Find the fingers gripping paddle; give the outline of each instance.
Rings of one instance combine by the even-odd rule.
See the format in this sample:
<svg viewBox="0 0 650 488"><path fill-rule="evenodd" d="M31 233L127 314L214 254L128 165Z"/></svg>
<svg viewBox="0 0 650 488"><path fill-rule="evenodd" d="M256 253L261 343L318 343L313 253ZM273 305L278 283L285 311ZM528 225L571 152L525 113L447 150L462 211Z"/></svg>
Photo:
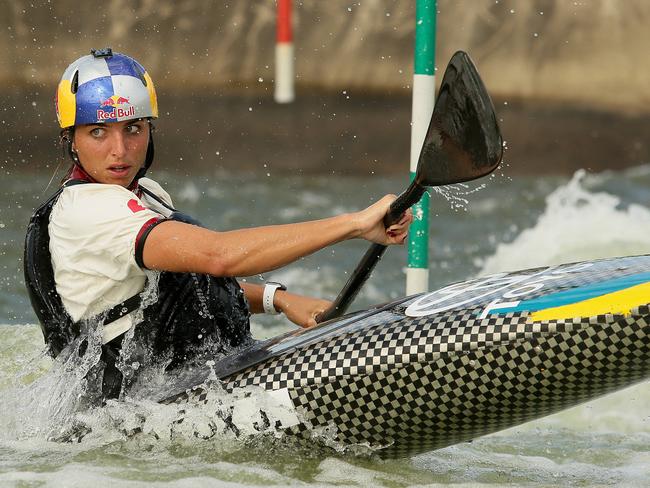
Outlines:
<svg viewBox="0 0 650 488"><path fill-rule="evenodd" d="M445 71L429 126L419 158L415 177L408 188L392 203L384 221L386 227L396 223L407 209L419 201L427 187L447 185L471 180L487 175L499 165L503 151L502 139L491 100L473 63L466 53L459 51L453 55ZM316 318L319 323L341 316L347 310L385 251L386 245L373 244L361 260L331 307Z"/></svg>

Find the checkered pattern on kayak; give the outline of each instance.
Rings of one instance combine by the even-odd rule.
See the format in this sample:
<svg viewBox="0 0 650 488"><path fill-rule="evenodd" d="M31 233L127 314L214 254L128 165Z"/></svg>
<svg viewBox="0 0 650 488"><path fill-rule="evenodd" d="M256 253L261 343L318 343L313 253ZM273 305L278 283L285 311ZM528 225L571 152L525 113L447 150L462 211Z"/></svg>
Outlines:
<svg viewBox="0 0 650 488"><path fill-rule="evenodd" d="M527 312L516 312L479 319L480 307L459 312L450 312L417 318L406 317L394 311L381 312L356 323L353 331L328 337L309 346L275 358L225 379L227 390L256 384L268 390L286 389L304 423L288 431L309 437L315 427L329 427L342 444L361 444L384 448L381 453L387 456L409 455L471 439L543 416L642 380L650 373L650 311L644 306L634 310L631 316L605 315L590 318L537 323L529 323ZM202 402L206 395L204 389L198 388L176 401ZM598 280L620 272L622 268L607 265L599 269ZM574 283L582 278L573 276Z"/></svg>
<svg viewBox="0 0 650 488"><path fill-rule="evenodd" d="M413 343L400 354L402 361L390 361L387 356L397 340L407 339L398 323L380 336L373 334L334 341L249 370L227 380L227 389L255 384L268 389L289 388L290 397L307 424L291 430L309 435L310 427L329 426L337 432L337 438L341 443L385 446L384 455L406 455L446 446L515 425L554 412L643 379L650 368L649 315L647 307L635 318L600 317L599 321L549 324L521 324L522 317L511 317L513 324L495 324L491 340L472 348L466 337L482 333L464 327L437 346L445 352L433 352L434 344L420 336L422 343ZM189 401L203 401L206 393L200 389L191 393Z"/></svg>

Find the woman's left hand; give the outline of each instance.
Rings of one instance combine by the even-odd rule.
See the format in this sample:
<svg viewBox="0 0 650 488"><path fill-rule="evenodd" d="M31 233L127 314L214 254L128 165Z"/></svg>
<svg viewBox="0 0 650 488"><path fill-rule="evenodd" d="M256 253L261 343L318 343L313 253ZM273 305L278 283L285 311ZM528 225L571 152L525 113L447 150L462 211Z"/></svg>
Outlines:
<svg viewBox="0 0 650 488"><path fill-rule="evenodd" d="M332 302L325 300L293 294L286 291L278 290L275 295L274 301L275 308L285 314L288 319L303 328L309 328L317 325L316 317L331 306Z"/></svg>

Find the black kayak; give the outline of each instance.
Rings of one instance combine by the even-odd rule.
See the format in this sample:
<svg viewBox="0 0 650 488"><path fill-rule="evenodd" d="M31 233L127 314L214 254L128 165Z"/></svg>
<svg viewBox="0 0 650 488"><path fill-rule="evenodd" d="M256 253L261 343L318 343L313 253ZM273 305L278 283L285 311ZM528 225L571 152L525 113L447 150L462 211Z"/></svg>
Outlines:
<svg viewBox="0 0 650 488"><path fill-rule="evenodd" d="M344 446L365 445L388 457L411 455L455 444L536 419L642 381L650 374L650 256L634 256L561 265L477 278L334 319L307 330L300 329L254 345L182 379L180 387L164 396L162 403L206 403L209 378L216 374L226 391L255 387L271 392L294 414L293 421L276 426L288 433L309 437L315 431L326 429L337 443Z"/></svg>

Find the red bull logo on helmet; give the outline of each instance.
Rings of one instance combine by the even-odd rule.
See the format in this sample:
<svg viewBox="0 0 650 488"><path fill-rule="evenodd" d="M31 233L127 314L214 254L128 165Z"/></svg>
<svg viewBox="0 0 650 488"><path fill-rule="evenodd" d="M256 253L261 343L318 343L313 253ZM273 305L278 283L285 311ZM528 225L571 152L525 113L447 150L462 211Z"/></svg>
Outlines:
<svg viewBox="0 0 650 488"><path fill-rule="evenodd" d="M135 107L131 105L128 98L120 96L114 95L99 103L101 108L97 110L97 121L125 118L135 116Z"/></svg>

